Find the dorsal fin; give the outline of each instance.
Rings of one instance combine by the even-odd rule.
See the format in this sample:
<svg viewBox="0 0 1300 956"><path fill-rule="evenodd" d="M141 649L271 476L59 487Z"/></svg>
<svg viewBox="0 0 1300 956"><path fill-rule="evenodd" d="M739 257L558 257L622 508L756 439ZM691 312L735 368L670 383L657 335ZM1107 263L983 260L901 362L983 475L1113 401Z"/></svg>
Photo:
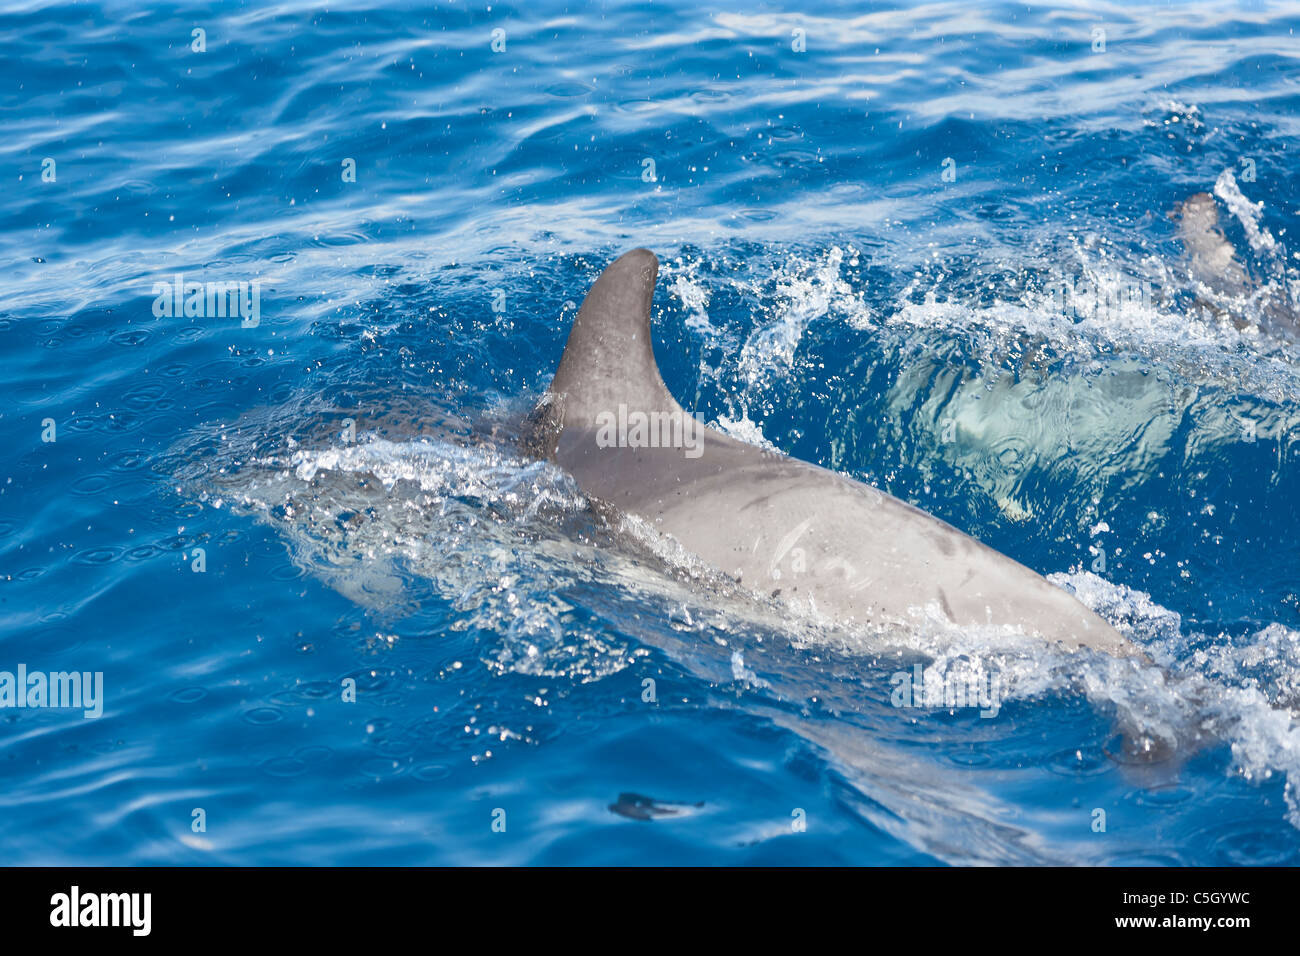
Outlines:
<svg viewBox="0 0 1300 956"><path fill-rule="evenodd" d="M681 411L662 380L652 349L650 313L658 267L656 255L645 249L635 249L622 255L602 272L587 294L572 327L558 368L547 393L533 415L536 452L544 456L552 455L559 432L566 427L593 428L600 412L616 412L620 404L642 411Z"/></svg>

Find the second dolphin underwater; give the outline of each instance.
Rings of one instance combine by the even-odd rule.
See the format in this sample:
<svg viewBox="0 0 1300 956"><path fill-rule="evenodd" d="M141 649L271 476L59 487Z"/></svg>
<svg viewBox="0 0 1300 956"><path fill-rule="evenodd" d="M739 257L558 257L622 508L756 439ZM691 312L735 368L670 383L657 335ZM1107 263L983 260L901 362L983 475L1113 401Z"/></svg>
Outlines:
<svg viewBox="0 0 1300 956"><path fill-rule="evenodd" d="M1095 613L1032 570L990 548L948 524L872 486L732 438L697 422L671 396L659 372L652 347L650 314L659 260L648 250L636 248L609 265L593 285L577 314L556 374L530 420L529 450L570 472L585 494L615 511L638 518L743 586L815 613L843 627L869 629L915 624L927 614L937 614L959 627L990 627L1012 630L1071 650L1090 648L1121 657L1138 657L1143 652Z"/></svg>
<svg viewBox="0 0 1300 956"><path fill-rule="evenodd" d="M1253 328L1273 337L1294 339L1300 336L1300 315L1283 282L1265 283L1248 268L1224 233L1215 196L1207 192L1200 192L1183 201L1168 215L1177 222L1177 235L1184 248L1186 274L1204 289L1206 295L1198 296L1198 305L1212 313L1228 318L1238 329ZM1246 228L1248 240L1269 252L1275 248L1273 236L1248 217L1238 213L1237 217ZM1216 185L1216 191L1227 196L1239 210L1249 205L1229 175L1224 174ZM1248 304L1252 307L1249 316L1242 307Z"/></svg>

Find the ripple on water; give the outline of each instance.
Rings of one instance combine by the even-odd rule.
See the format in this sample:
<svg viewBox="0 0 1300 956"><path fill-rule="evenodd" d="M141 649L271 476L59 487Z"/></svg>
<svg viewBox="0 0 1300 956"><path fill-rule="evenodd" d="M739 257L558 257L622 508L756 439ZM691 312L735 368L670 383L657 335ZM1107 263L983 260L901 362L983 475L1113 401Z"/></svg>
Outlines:
<svg viewBox="0 0 1300 956"><path fill-rule="evenodd" d="M1103 774L1113 769L1114 765L1101 747L1087 747L1085 748L1069 748L1056 753L1047 761L1047 766L1050 771L1063 776L1078 777L1089 777Z"/></svg>
<svg viewBox="0 0 1300 956"><path fill-rule="evenodd" d="M690 99L697 103L711 105L724 103L733 98L731 93L724 90L710 89L706 89L693 92L690 95Z"/></svg>
<svg viewBox="0 0 1300 956"><path fill-rule="evenodd" d="M150 182L144 180L132 179L122 183L116 188L119 190L133 196L146 196L154 194L159 189L156 185Z"/></svg>
<svg viewBox="0 0 1300 956"><path fill-rule="evenodd" d="M290 755L269 758L258 765L260 771L270 776L285 778L299 776L305 773L308 769L308 764L299 757Z"/></svg>
<svg viewBox="0 0 1300 956"><path fill-rule="evenodd" d="M122 347L130 348L142 346L152 338L152 333L145 329L134 329L116 333L110 336L109 340L112 344Z"/></svg>
<svg viewBox="0 0 1300 956"><path fill-rule="evenodd" d="M315 681L298 684L293 691L298 697L307 700L319 700L331 697L340 691L341 684L332 684L326 681Z"/></svg>
<svg viewBox="0 0 1300 956"><path fill-rule="evenodd" d="M593 92L593 88L583 84L574 82L553 84L545 88L545 94L561 98L569 98L585 96Z"/></svg>
<svg viewBox="0 0 1300 956"><path fill-rule="evenodd" d="M70 559L74 563L95 566L106 565L116 561L123 555L124 549L117 547L102 547L89 549L77 553Z"/></svg>
<svg viewBox="0 0 1300 956"><path fill-rule="evenodd" d="M6 387L6 398L13 403L26 406L48 406L52 399L52 392L46 384L33 385L11 385Z"/></svg>
<svg viewBox="0 0 1300 956"><path fill-rule="evenodd" d="M306 572L302 567L292 563L285 563L277 566L271 571L269 577L278 582L289 582L297 580L304 576Z"/></svg>
<svg viewBox="0 0 1300 956"><path fill-rule="evenodd" d="M1135 800L1143 805L1165 808L1177 806L1195 797L1197 792L1194 788L1176 783L1170 783L1163 785L1147 788L1135 794Z"/></svg>
<svg viewBox="0 0 1300 956"><path fill-rule="evenodd" d="M1233 866L1292 866L1300 862L1300 835L1293 831L1279 831L1277 827L1266 826L1259 821L1241 820L1198 830L1191 840L1193 846L1205 846L1212 859L1212 865Z"/></svg>
<svg viewBox="0 0 1300 956"><path fill-rule="evenodd" d="M123 472L135 471L144 466L150 459L150 454L137 449L130 449L111 456L105 459L106 466L112 471Z"/></svg>
<svg viewBox="0 0 1300 956"><path fill-rule="evenodd" d="M947 761L954 765L969 768L986 767L993 763L993 758L984 750L973 747L963 750L950 752L945 755Z"/></svg>
<svg viewBox="0 0 1300 956"><path fill-rule="evenodd" d="M792 150L783 150L771 159L772 164L783 169L810 168L819 165L819 157L815 151L807 150Z"/></svg>
<svg viewBox="0 0 1300 956"><path fill-rule="evenodd" d="M166 392L165 386L157 383L152 383L127 390L122 396L122 400L125 404L138 409L146 409L156 405Z"/></svg>
<svg viewBox="0 0 1300 956"><path fill-rule="evenodd" d="M265 725L275 723L283 720L283 714L279 709L271 707L258 707L246 711L241 715L241 719L250 724L257 725Z"/></svg>
<svg viewBox="0 0 1300 956"><path fill-rule="evenodd" d="M451 775L451 768L446 765L442 764L431 763L422 765L412 772L412 776L422 781L431 782L445 779Z"/></svg>
<svg viewBox="0 0 1300 956"><path fill-rule="evenodd" d="M405 764L398 760L384 757L369 757L359 762L356 766L357 772L365 777L373 779L382 779L395 777L401 775L405 769Z"/></svg>
<svg viewBox="0 0 1300 956"><path fill-rule="evenodd" d="M408 756L416 750L413 742L401 736L386 738L375 743L375 748L381 755L394 758Z"/></svg>
<svg viewBox="0 0 1300 956"><path fill-rule="evenodd" d="M1170 762L1178 752L1177 745L1154 735L1142 733L1130 735L1116 735L1108 740L1102 749L1108 758L1117 764L1136 767L1147 767Z"/></svg>
<svg viewBox="0 0 1300 956"><path fill-rule="evenodd" d="M654 100L627 100L615 104L614 109L619 112L628 113L636 115L647 115L663 108L662 104Z"/></svg>
<svg viewBox="0 0 1300 956"><path fill-rule="evenodd" d="M324 762L333 756L334 751L330 747L323 745L310 745L297 749L293 755L308 764L319 764Z"/></svg>
<svg viewBox="0 0 1300 956"><path fill-rule="evenodd" d="M169 695L168 699L174 702L185 704L189 704L196 703L204 699L209 695L205 688L198 686L192 686L175 691Z"/></svg>
<svg viewBox="0 0 1300 956"><path fill-rule="evenodd" d="M112 484L112 479L108 474L96 473L88 476L84 476L72 482L70 489L73 494L80 496L95 496L101 493Z"/></svg>
<svg viewBox="0 0 1300 956"><path fill-rule="evenodd" d="M344 247L364 244L371 241L370 237L363 233L356 231L342 231L329 234L325 234L314 237L312 243L321 247Z"/></svg>

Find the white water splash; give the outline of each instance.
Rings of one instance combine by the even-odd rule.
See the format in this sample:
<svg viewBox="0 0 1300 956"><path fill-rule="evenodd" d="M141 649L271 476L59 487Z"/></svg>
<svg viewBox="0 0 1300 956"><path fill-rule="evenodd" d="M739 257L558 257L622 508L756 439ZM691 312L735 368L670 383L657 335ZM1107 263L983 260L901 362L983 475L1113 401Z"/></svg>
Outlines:
<svg viewBox="0 0 1300 956"><path fill-rule="evenodd" d="M1263 202L1251 203L1242 193L1231 169L1225 169L1216 180L1214 192L1227 206L1230 212L1238 219L1253 250L1257 253L1274 253L1278 247L1275 239L1267 229L1260 226L1260 219L1264 206Z"/></svg>

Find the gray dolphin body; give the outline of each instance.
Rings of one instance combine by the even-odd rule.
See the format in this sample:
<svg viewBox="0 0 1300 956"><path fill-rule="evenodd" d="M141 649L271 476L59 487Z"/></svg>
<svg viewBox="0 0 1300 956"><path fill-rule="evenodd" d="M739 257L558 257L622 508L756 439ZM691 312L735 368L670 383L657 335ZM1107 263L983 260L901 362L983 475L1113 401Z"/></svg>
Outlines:
<svg viewBox="0 0 1300 956"><path fill-rule="evenodd" d="M1192 195L1177 206L1170 214L1177 222L1177 234L1185 249L1188 275L1206 288L1212 298L1197 300L1214 314L1228 317L1239 329L1256 326L1268 334L1293 339L1300 336L1300 316L1280 286L1265 285L1253 279L1220 226L1218 206L1213 195L1203 192Z"/></svg>
<svg viewBox="0 0 1300 956"><path fill-rule="evenodd" d="M1249 290L1250 280L1245 268L1238 259L1234 247L1227 240L1220 226L1217 206L1211 194L1203 192L1193 195L1179 205L1172 214L1178 223L1178 235L1188 255L1188 267L1192 276L1218 293L1238 295Z"/></svg>
<svg viewBox="0 0 1300 956"><path fill-rule="evenodd" d="M609 265L591 288L574 323L555 377L531 418L530 449L570 472L588 497L641 520L742 585L815 612L841 626L867 629L917 623L917 612L942 615L958 626L1010 626L1070 649L1089 647L1124 656L1140 654L1136 647L1078 600L1031 570L930 515L871 486L731 438L696 421L671 397L658 370L651 341L650 310L659 262L651 252L637 248Z"/></svg>

